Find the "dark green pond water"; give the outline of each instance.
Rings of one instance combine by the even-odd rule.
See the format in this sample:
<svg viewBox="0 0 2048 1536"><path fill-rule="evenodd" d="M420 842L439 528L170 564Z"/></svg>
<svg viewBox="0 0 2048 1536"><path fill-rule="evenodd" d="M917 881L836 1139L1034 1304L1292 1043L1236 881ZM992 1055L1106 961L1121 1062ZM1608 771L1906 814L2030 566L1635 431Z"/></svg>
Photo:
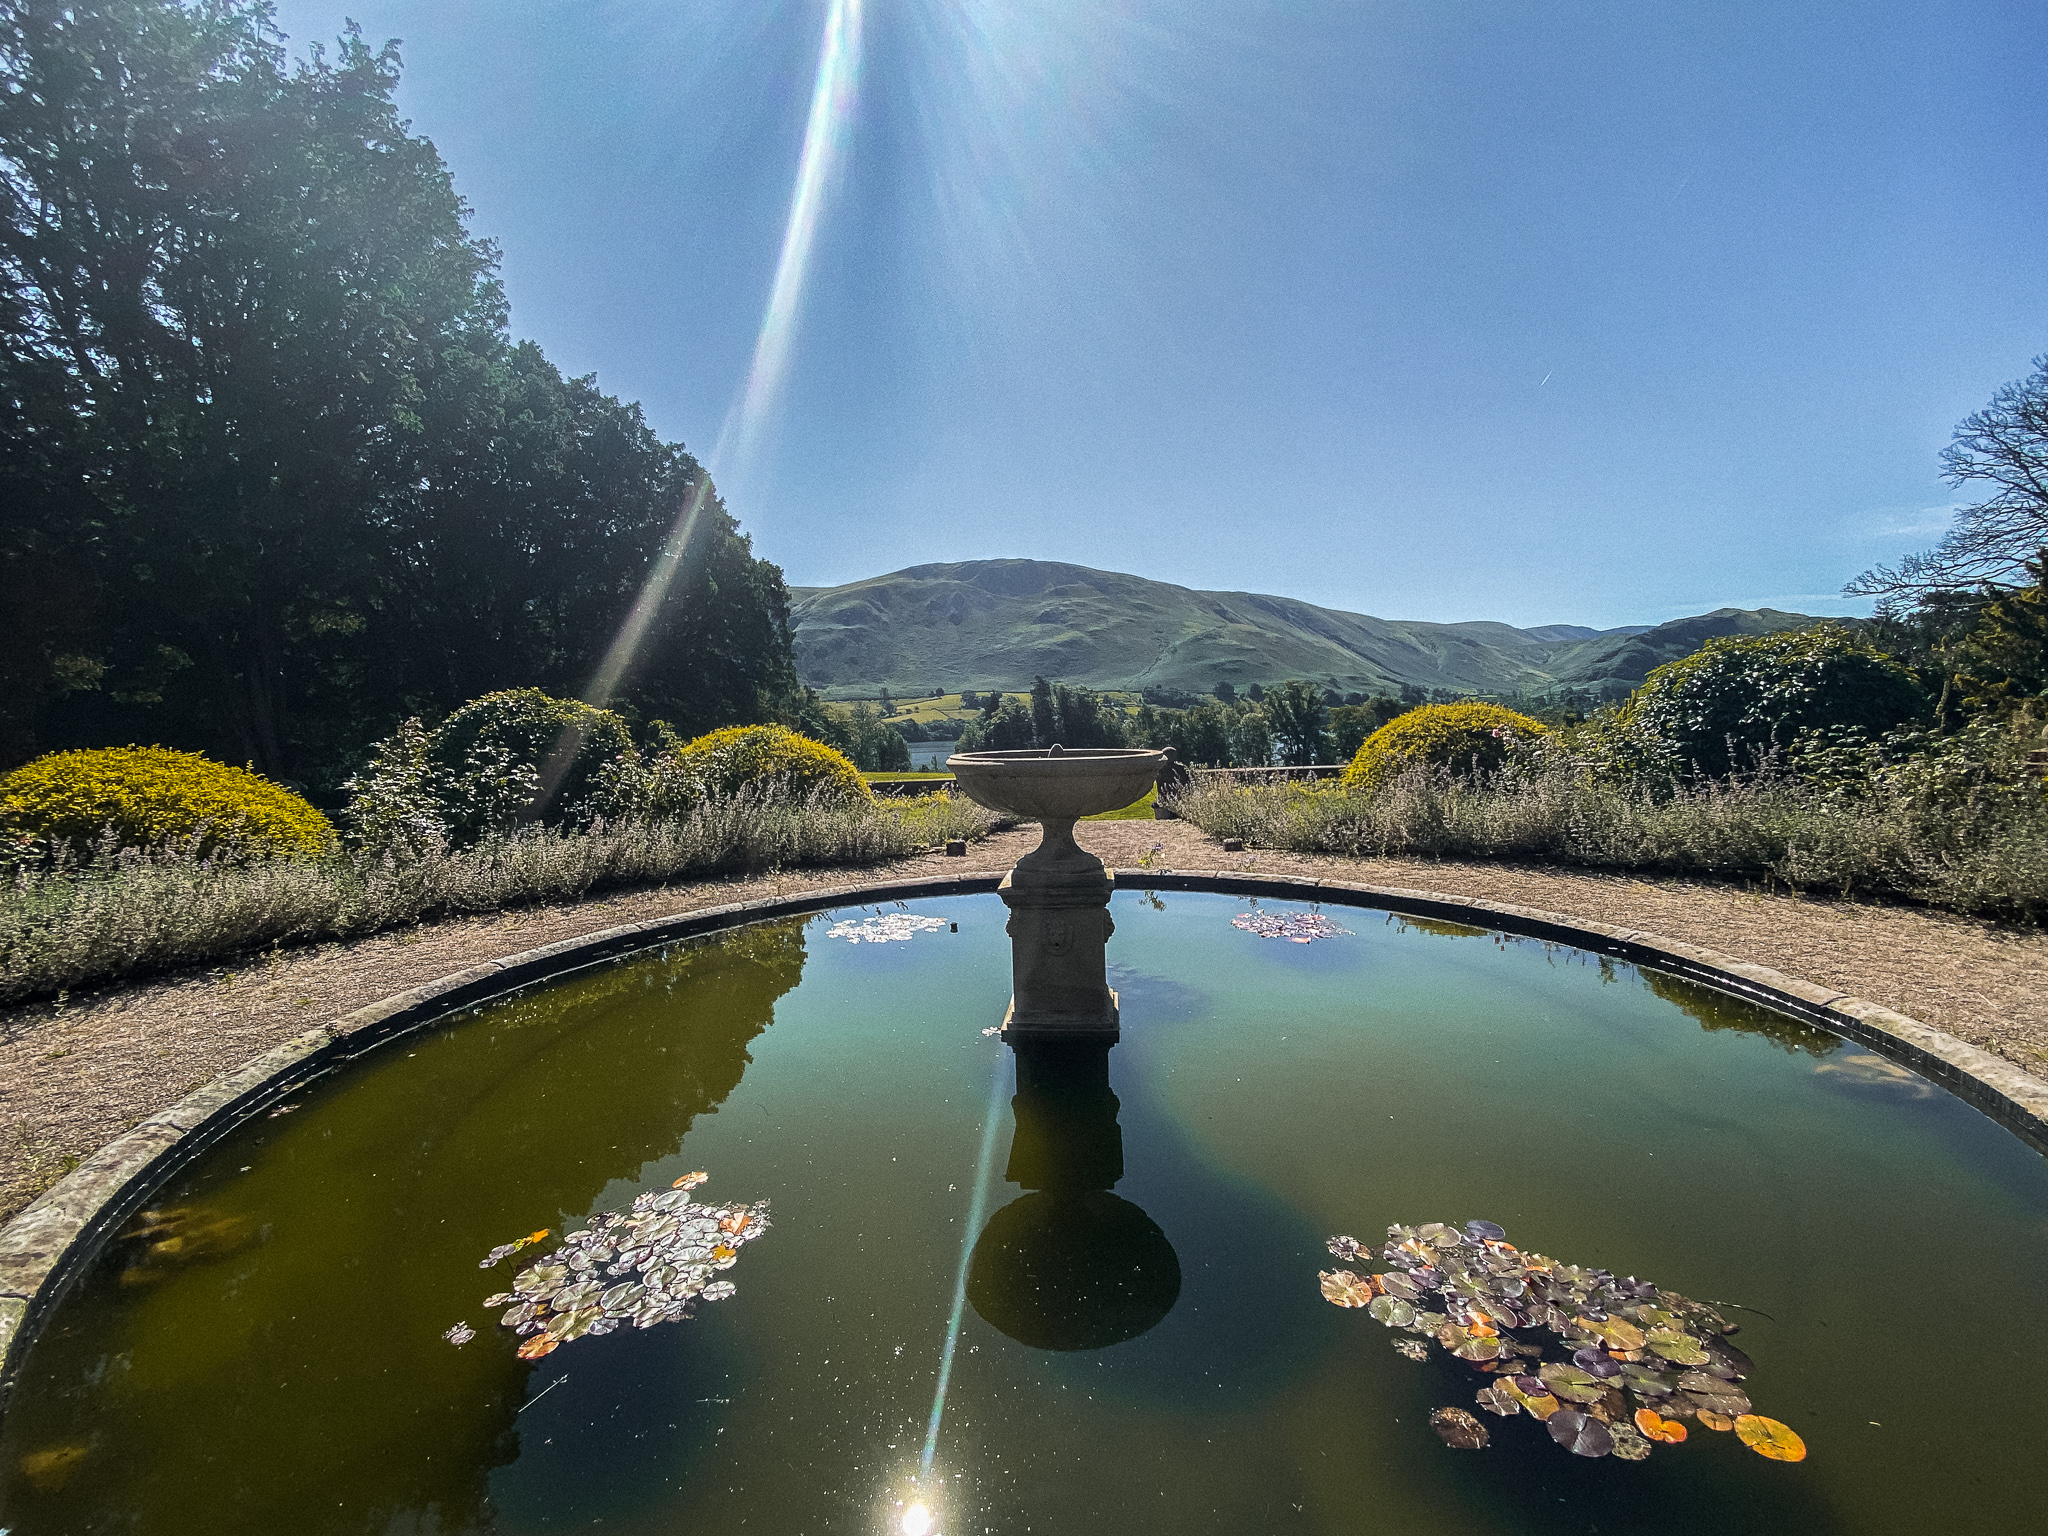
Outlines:
<svg viewBox="0 0 2048 1536"><path fill-rule="evenodd" d="M949 926L885 944L826 938L852 911L751 929L578 975L385 1049L244 1128L187 1170L66 1299L31 1354L0 1433L0 1527L15 1536L503 1533L884 1532L923 1501L941 1532L1957 1532L2038 1530L2048 1420L2031 1346L2048 1312L2048 1173L2040 1156L1970 1108L1861 1050L1707 990L1560 948L1341 908L1328 913L1355 933L1299 945L1234 929L1241 897L1118 894L1111 952L1125 1025L1105 1082L1052 1072L1015 1121L1013 1053L986 1035L1008 998L1006 913L992 895L916 904ZM1777 1464L1705 1429L1639 1463L1572 1458L1527 1417L1492 1419L1488 1450L1451 1451L1427 1427L1431 1408L1473 1401L1467 1367L1398 1356L1385 1327L1318 1294L1328 1235L1480 1217L1524 1247L1738 1306L1756 1408L1804 1436L1807 1460ZM772 1203L773 1225L724 1275L738 1290L687 1321L580 1338L530 1362L481 1301L571 1232L696 1169L712 1175L695 1200ZM546 1227L547 1242L487 1271L490 1248ZM935 1437L934 1401L951 1328L958 1330ZM987 1224L961 1308L963 1246Z"/></svg>

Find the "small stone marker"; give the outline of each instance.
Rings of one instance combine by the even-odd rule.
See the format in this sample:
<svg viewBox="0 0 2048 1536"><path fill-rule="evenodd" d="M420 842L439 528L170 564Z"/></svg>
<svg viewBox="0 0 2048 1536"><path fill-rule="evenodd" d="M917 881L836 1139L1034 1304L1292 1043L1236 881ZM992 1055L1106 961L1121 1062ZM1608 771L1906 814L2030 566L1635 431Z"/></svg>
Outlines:
<svg viewBox="0 0 2048 1536"><path fill-rule="evenodd" d="M956 839L948 841L945 845L945 856L952 857L965 857L967 849L966 840Z"/></svg>
<svg viewBox="0 0 2048 1536"><path fill-rule="evenodd" d="M1225 838L1222 842L1222 850L1227 853L1243 852L1243 843L1241 838Z"/></svg>

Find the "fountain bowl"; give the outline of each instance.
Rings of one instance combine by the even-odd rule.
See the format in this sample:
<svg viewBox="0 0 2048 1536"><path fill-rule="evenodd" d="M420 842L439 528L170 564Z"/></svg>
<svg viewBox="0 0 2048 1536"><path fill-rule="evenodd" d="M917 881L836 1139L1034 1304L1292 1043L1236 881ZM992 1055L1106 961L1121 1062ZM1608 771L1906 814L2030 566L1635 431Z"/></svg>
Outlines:
<svg viewBox="0 0 2048 1536"><path fill-rule="evenodd" d="M984 807L1033 820L1067 821L1121 809L1139 800L1153 787L1166 760L1164 752L1144 749L1064 749L1057 745L1047 750L959 753L948 758L945 764L966 796Z"/></svg>

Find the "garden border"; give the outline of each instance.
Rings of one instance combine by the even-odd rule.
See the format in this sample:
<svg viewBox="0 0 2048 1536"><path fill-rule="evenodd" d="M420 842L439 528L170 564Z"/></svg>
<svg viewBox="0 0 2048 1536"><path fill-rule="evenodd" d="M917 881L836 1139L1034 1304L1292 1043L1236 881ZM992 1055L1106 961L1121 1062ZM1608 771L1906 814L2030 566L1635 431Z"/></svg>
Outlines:
<svg viewBox="0 0 2048 1536"><path fill-rule="evenodd" d="M577 969L723 929L840 907L995 891L1000 873L966 873L831 887L615 927L490 961L388 997L274 1048L148 1118L95 1154L0 1228L0 1413L5 1407L23 1358L46 1316L112 1232L180 1167L253 1115L360 1055L465 1008ZM2048 1084L1998 1057L1897 1012L1738 958L1655 935L1539 910L1422 890L1242 871L1137 870L1114 871L1117 889L1197 891L1330 903L1462 923L1576 947L1664 970L1781 1011L1861 1043L1941 1084L2037 1149L2048 1153Z"/></svg>

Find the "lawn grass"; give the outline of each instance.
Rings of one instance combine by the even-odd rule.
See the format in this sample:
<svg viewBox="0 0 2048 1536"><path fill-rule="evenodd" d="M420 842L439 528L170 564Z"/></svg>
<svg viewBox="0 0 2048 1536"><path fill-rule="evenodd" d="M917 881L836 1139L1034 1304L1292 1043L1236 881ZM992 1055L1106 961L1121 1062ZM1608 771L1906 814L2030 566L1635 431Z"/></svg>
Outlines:
<svg viewBox="0 0 2048 1536"><path fill-rule="evenodd" d="M1148 791L1141 799L1126 807L1084 818L1089 821L1138 820L1154 820L1153 810L1157 795L1156 788Z"/></svg>

